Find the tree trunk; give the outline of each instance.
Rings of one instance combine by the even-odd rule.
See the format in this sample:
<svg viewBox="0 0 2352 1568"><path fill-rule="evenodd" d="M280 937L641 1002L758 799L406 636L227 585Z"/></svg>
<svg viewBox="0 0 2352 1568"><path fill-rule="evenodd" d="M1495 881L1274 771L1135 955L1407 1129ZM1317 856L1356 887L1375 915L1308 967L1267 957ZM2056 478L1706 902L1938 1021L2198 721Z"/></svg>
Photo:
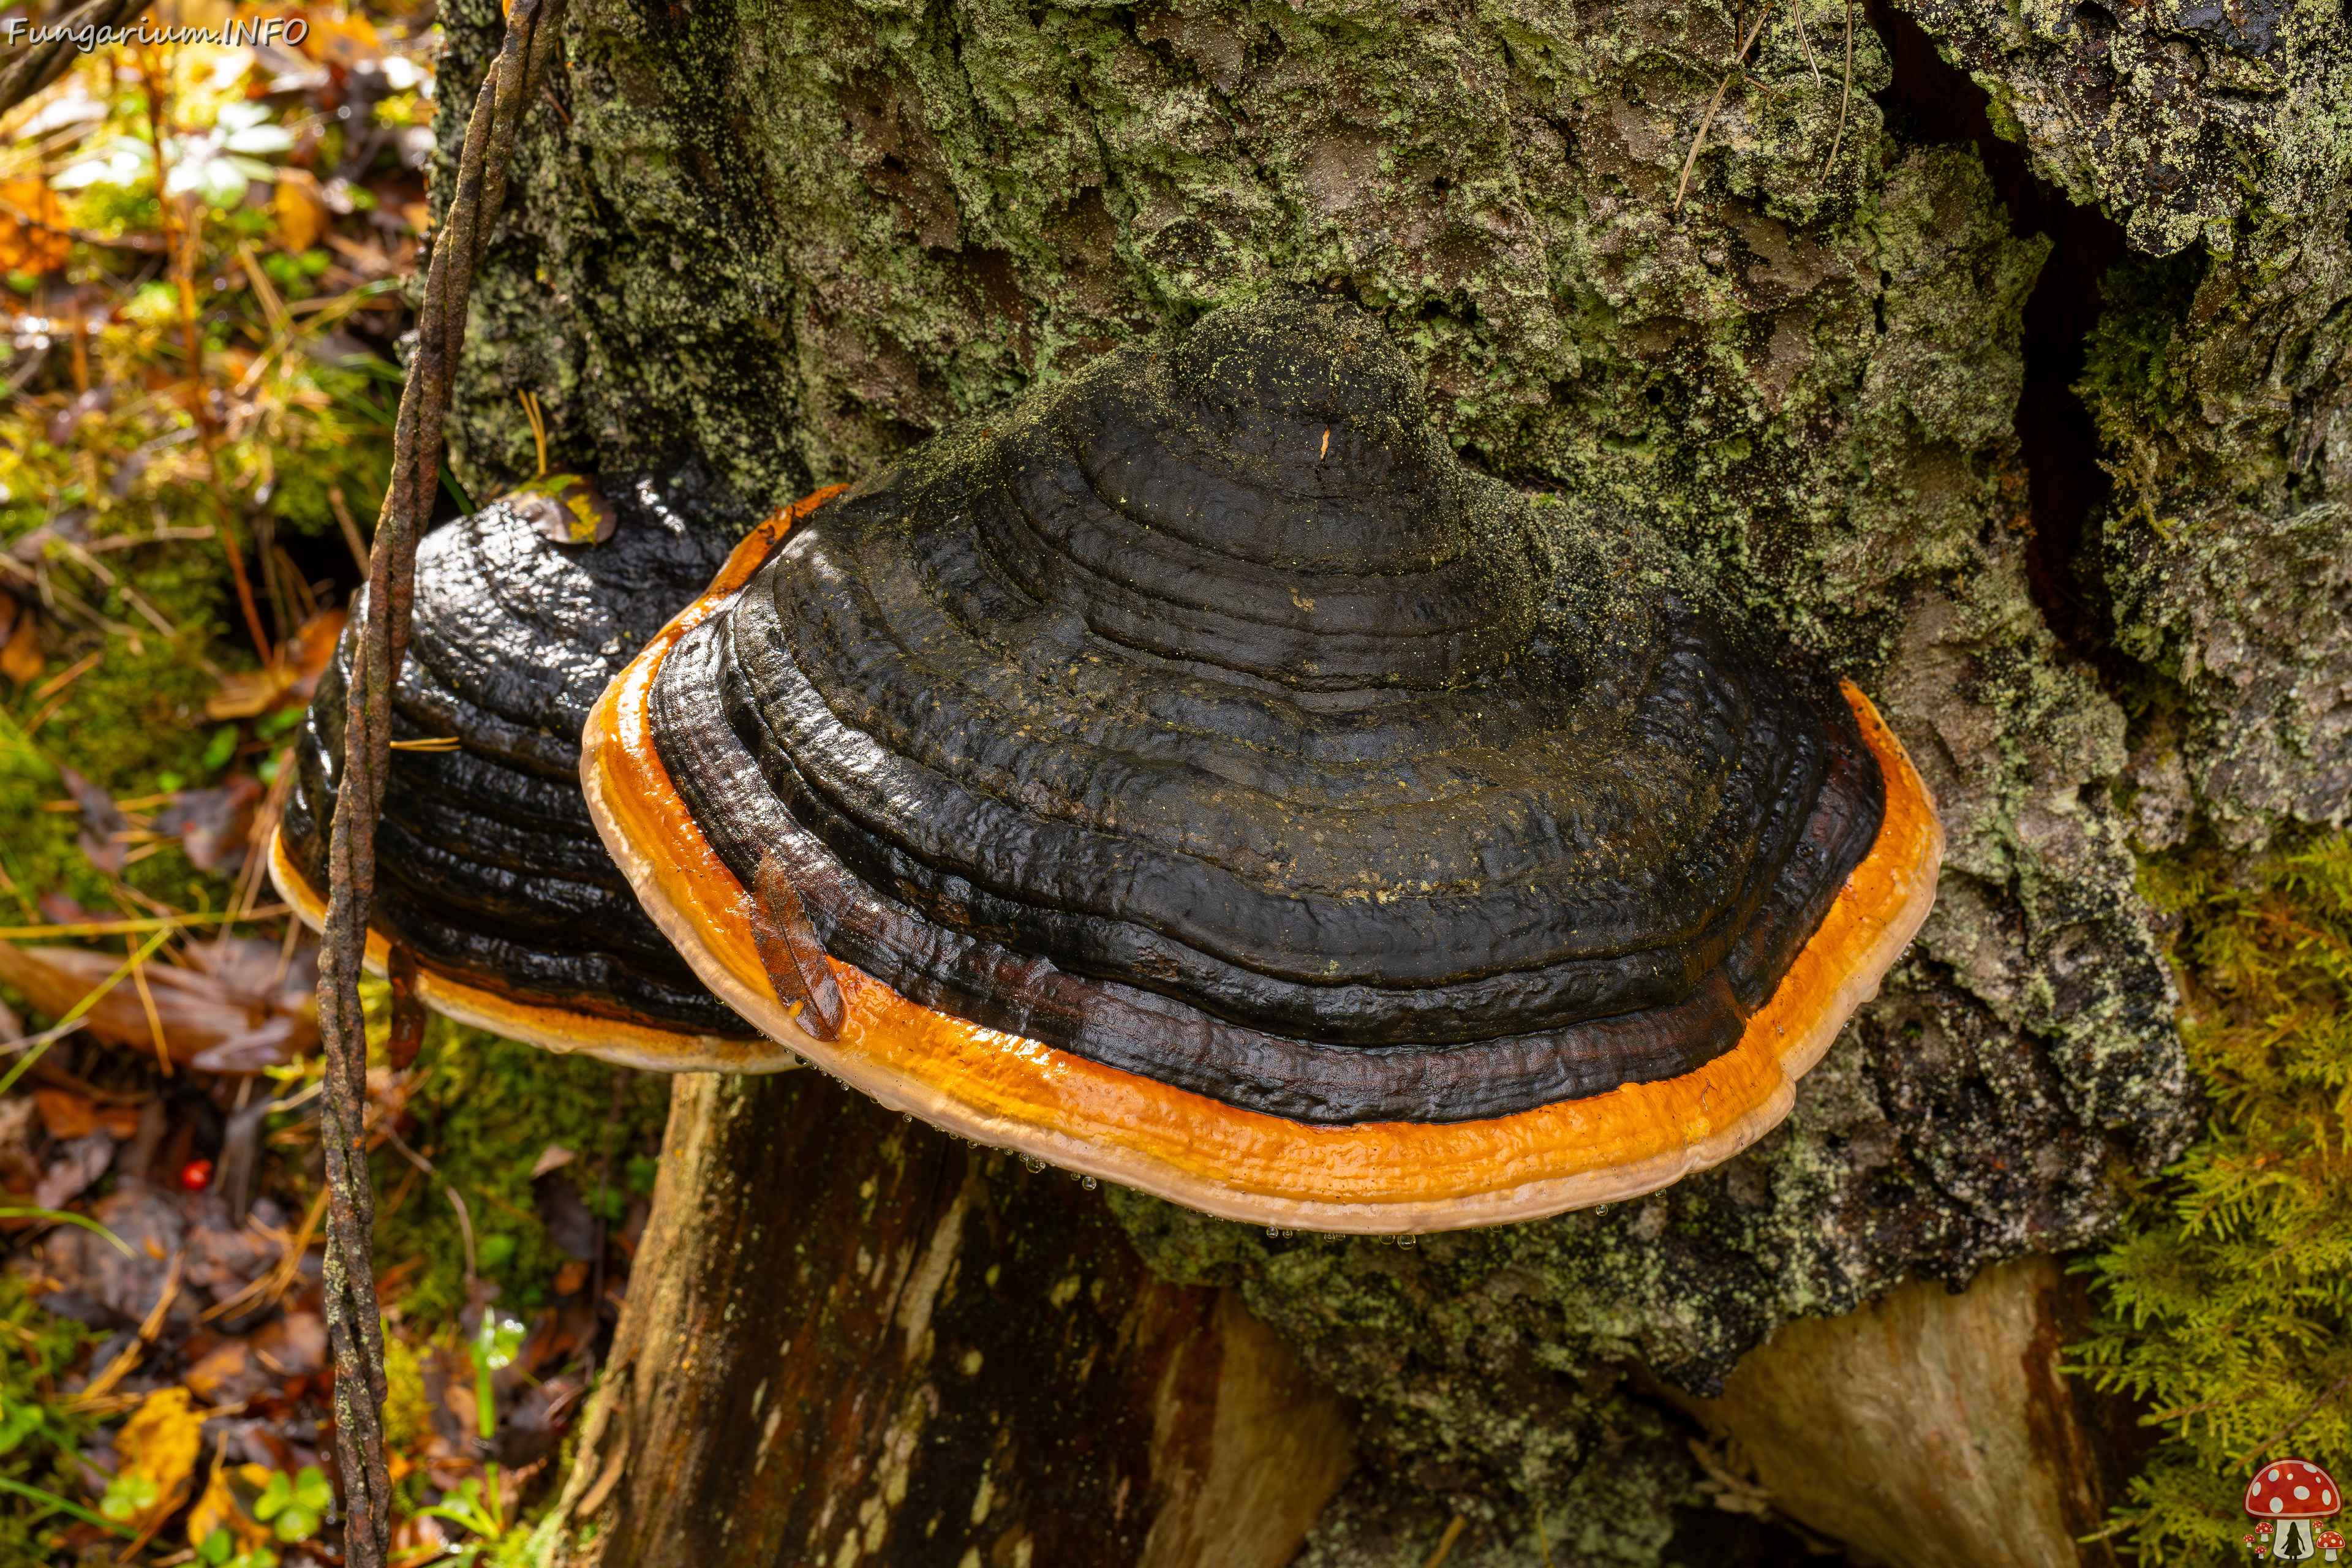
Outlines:
<svg viewBox="0 0 2352 1568"><path fill-rule="evenodd" d="M678 1563L1083 1564L1281 1568L1351 1468L1349 1414L1227 1289L1167 1285L1152 1279L1092 1194L1060 1172L1037 1172L898 1117L807 1071L764 1079L682 1078L676 1091L655 1207L614 1354L559 1507L592 1531L573 1560L615 1568Z"/></svg>
<svg viewBox="0 0 2352 1568"><path fill-rule="evenodd" d="M1397 1247L1246 1229L980 1162L811 1082L683 1085L656 1257L639 1276L614 1384L569 1494L611 1562L813 1561L880 1518L889 1562L965 1542L980 1562L1115 1562L1192 1532L1222 1461L1169 1459L1160 1426L1219 1433L1252 1400L1328 1413L1272 1371L1166 1406L1171 1366L1272 1364L1236 1299L1361 1412L1354 1474L1318 1518L1306 1560L1332 1566L1395 1562L1650 1563L1727 1552L1690 1416L1658 1387L1705 1397L1782 1322L1848 1312L1908 1279L1959 1285L2002 1259L2089 1246L2114 1225L2116 1165L2162 1163L2194 1126L2171 996L2133 854L2207 835L2250 847L2352 809L2352 630L2347 142L2326 107L2352 98L2352 55L2330 8L2118 8L1919 0L1907 11L1806 0L1758 16L1712 5L1015 4L962 0L579 0L560 78L517 152L516 195L478 285L453 455L475 491L533 467L517 391L540 395L559 464L614 470L692 445L763 505L863 471L950 420L1280 276L1343 289L1387 320L1464 460L1527 487L1573 489L1634 514L1871 692L1936 791L1951 838L1940 903L1909 958L1803 1088L1789 1123L1729 1165L1630 1206ZM487 0L450 7L449 80L478 71L498 16ZM1328 1474L1287 1459L1258 1542L1271 1552Z"/></svg>

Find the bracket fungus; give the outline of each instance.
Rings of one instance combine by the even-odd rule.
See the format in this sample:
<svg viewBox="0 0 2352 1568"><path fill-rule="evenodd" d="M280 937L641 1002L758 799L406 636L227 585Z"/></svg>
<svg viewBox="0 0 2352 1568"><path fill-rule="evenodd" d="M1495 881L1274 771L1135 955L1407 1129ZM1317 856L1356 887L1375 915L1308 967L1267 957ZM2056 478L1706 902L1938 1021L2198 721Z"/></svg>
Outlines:
<svg viewBox="0 0 2352 1568"><path fill-rule="evenodd" d="M502 500L436 531L418 549L412 632L394 692L394 744L380 826L367 966L384 973L396 942L415 957L418 1000L461 1021L558 1051L580 1051L652 1069L775 1070L792 1060L711 995L647 918L602 847L580 793L578 737L591 702L631 655L707 582L728 551L707 515L725 506L697 463L635 481L612 499L613 525L562 543L527 507ZM271 872L282 894L314 929L322 921L336 770L343 749L351 634L321 679L298 742L295 780L271 845Z"/></svg>
<svg viewBox="0 0 2352 1568"><path fill-rule="evenodd" d="M1914 934L1932 900L1942 836L1921 782L1865 699L1761 638L1633 523L1478 477L1435 434L1408 365L1375 320L1338 300L1288 293L1211 313L1181 335L1119 351L991 423L968 423L850 492L816 495L768 523L605 691L583 735L583 779L594 820L650 913L715 993L772 1037L879 1101L962 1135L1224 1216L1307 1229L1409 1233L1532 1217L1638 1194L1736 1153L1786 1114L1793 1088Z"/></svg>

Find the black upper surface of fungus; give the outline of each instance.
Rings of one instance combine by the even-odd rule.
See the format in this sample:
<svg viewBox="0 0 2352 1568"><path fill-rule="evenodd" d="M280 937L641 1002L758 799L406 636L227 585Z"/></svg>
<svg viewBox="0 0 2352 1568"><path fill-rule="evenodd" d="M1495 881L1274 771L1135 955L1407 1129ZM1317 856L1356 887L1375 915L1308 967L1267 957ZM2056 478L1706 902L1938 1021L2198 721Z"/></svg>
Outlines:
<svg viewBox="0 0 2352 1568"><path fill-rule="evenodd" d="M1878 830L1883 781L1835 685L1766 645L1682 583L1671 556L1626 523L1529 500L1461 466L1434 431L1406 363L1376 321L1343 302L1288 293L1208 316L1183 336L1120 352L993 421L948 435L813 517L664 663L652 697L656 744L702 832L748 886L763 857L779 857L828 949L921 1004L1244 1107L1316 1123L1480 1119L1688 1072L1733 1047Z"/></svg>
<svg viewBox="0 0 2352 1568"><path fill-rule="evenodd" d="M412 634L394 702L394 741L455 735L464 743L454 752L394 751L377 841L374 929L412 946L423 963L511 999L691 1032L743 1037L752 1031L708 991L648 919L596 836L579 784L580 733L588 710L611 678L666 621L704 588L752 519L691 458L666 472L605 486L619 524L606 543L552 543L535 522L499 501L436 530L419 545ZM334 807L333 765L342 753L351 634L321 679L298 744L296 780L281 818L284 849L314 890L327 889L327 837Z"/></svg>

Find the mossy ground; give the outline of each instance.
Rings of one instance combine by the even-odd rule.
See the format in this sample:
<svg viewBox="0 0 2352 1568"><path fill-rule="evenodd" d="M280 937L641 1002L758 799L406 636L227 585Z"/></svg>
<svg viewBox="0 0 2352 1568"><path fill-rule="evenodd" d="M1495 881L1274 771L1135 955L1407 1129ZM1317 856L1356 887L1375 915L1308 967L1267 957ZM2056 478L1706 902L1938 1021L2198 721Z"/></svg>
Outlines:
<svg viewBox="0 0 2352 1568"><path fill-rule="evenodd" d="M530 1178L533 1165L551 1144L576 1156L559 1174L594 1215L617 1230L634 1202L650 1196L667 1110L669 1081L660 1075L630 1072L586 1057L562 1057L436 1018L408 1084L405 1110L416 1119L415 1148L436 1167L427 1177L390 1147L377 1150L373 1171L380 1203L376 1243L380 1269L402 1275L402 1313L423 1326L453 1321L466 1300L464 1237L442 1188L454 1188L467 1205L479 1278L498 1289L499 1310L528 1316L551 1300L555 1276L568 1259L543 1220Z"/></svg>

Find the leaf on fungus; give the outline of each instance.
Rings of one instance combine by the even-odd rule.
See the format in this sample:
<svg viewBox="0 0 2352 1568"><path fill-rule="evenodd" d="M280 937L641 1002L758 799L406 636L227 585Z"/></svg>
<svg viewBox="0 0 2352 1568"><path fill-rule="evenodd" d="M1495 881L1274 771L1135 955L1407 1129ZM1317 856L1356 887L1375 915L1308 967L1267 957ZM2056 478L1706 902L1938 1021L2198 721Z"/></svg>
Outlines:
<svg viewBox="0 0 2352 1568"><path fill-rule="evenodd" d="M753 893L757 914L752 931L757 950L781 1003L804 1003L798 1018L802 1026L819 1040L836 1040L845 1018L845 1006L822 945L818 942L800 899L778 859L763 855L755 873Z"/></svg>

